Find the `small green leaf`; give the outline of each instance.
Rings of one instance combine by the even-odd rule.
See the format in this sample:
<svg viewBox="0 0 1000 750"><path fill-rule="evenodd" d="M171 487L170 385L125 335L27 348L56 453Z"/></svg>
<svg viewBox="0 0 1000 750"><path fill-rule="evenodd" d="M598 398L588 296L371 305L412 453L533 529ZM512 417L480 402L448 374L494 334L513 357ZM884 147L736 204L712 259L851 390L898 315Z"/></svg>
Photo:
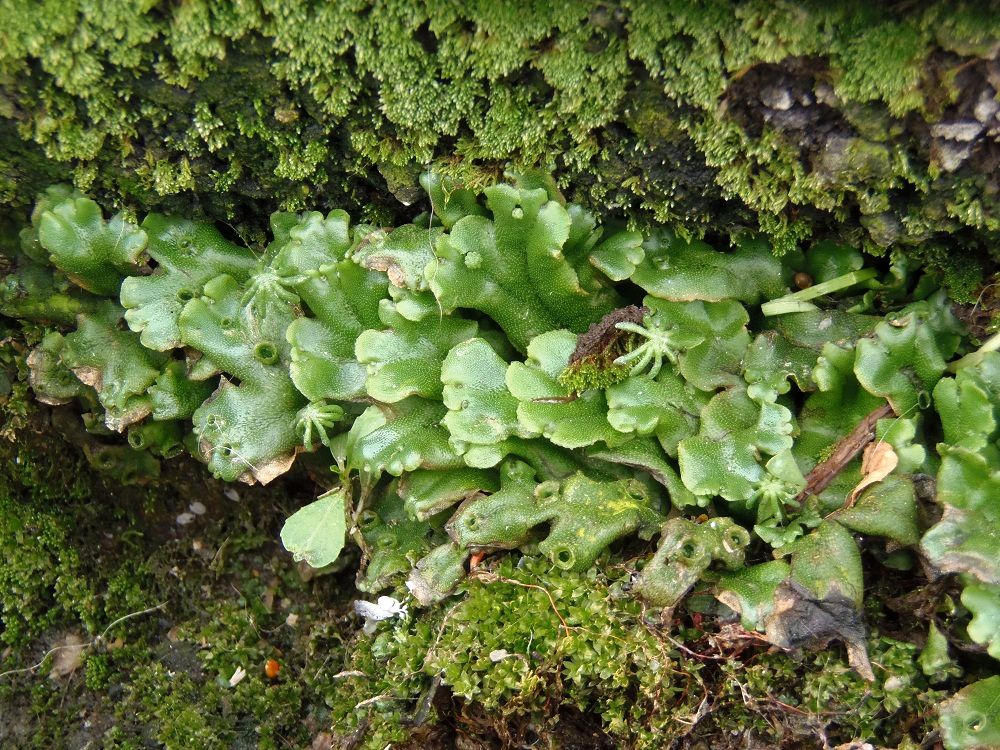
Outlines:
<svg viewBox="0 0 1000 750"><path fill-rule="evenodd" d="M381 322L389 328L385 330L366 330L359 335L355 344L355 356L358 362L367 367L366 391L373 399L386 403L394 403L410 396L420 396L426 398L440 398L442 391L441 368L444 358L453 347L475 336L478 329L477 324L455 315L444 318L430 316L418 322L408 320L399 314L389 300L383 300L380 309Z"/></svg>
<svg viewBox="0 0 1000 750"><path fill-rule="evenodd" d="M707 396L691 388L670 370L664 368L655 379L636 375L607 388L606 394L608 409L607 420L618 432L642 435L655 434L669 455L676 457L678 443L697 432L699 413L707 401Z"/></svg>
<svg viewBox="0 0 1000 750"><path fill-rule="evenodd" d="M283 336L295 313L291 305L269 298L273 290L260 290L258 305L244 302L244 288L229 276L221 276L205 284L204 295L188 302L179 318L179 329L184 343L201 352L219 370L227 374L211 397L194 412L193 421L202 457L216 476L225 480L267 483L290 468L301 440L294 416L308 402L296 389L288 373L289 348Z"/></svg>
<svg viewBox="0 0 1000 750"><path fill-rule="evenodd" d="M283 337L290 343L290 375L298 390L312 402L328 400L359 400L364 399L365 367L355 360L355 342L363 330L382 328L378 312L381 300L387 297L387 280L383 273L367 270L345 258L352 248L348 216L343 211L333 211L325 218L319 213L306 214L286 228L287 239L274 261L279 277L306 305L311 316L298 317L288 325ZM366 227L355 227L354 245L365 242Z"/></svg>
<svg viewBox="0 0 1000 750"><path fill-rule="evenodd" d="M795 345L775 331L766 331L757 336L748 349L743 361L745 381L750 384L757 384L777 394L787 393L790 388L789 377L794 381L800 391L813 391L815 387L812 377L812 371L819 357L819 352L808 348Z"/></svg>
<svg viewBox="0 0 1000 750"><path fill-rule="evenodd" d="M882 319L876 316L856 314L836 309L830 309L781 315L767 321L768 327L778 332L782 337L795 346L813 349L819 354L828 342L846 348L853 347L859 338L871 334Z"/></svg>
<svg viewBox="0 0 1000 750"><path fill-rule="evenodd" d="M764 630L766 619L773 609L776 590L780 584L788 578L790 571L788 564L781 560L774 560L721 575L715 589L715 595L717 599L740 615L743 627L749 630Z"/></svg>
<svg viewBox="0 0 1000 750"><path fill-rule="evenodd" d="M864 258L861 252L849 246L839 244L830 240L825 240L813 244L805 254L802 270L811 276L814 283L822 283L861 269L864 264Z"/></svg>
<svg viewBox="0 0 1000 750"><path fill-rule="evenodd" d="M942 680L953 674L958 675L961 671L949 654L949 645L947 639L932 620L929 626L927 640L918 658L921 669L933 682Z"/></svg>
<svg viewBox="0 0 1000 750"><path fill-rule="evenodd" d="M935 407L940 417L944 434L943 442L953 446L961 446L977 452L986 448L992 435L996 435L1000 424L1000 352L987 352L978 364L960 369L955 377L942 378L934 388Z"/></svg>
<svg viewBox="0 0 1000 750"><path fill-rule="evenodd" d="M280 533L281 540L286 550L290 552L296 561L304 561L314 568L319 568L329 565L336 560L344 546L346 531L346 505L348 501L346 489L340 488L326 493L313 502L301 508L286 520Z"/></svg>
<svg viewBox="0 0 1000 750"><path fill-rule="evenodd" d="M682 518L672 518L664 524L657 552L647 563L633 586L633 590L647 602L654 606L669 609L676 605L714 561L720 561L727 569L736 569L743 564L745 549L750 540L749 533L730 518L712 518L701 524Z"/></svg>
<svg viewBox="0 0 1000 750"><path fill-rule="evenodd" d="M425 521L414 520L407 514L403 502L391 484L373 508L363 512L358 522L364 555L357 579L357 587L362 591L373 593L381 591L391 584L394 578L409 573L417 562L430 551L433 545L431 526Z"/></svg>
<svg viewBox="0 0 1000 750"><path fill-rule="evenodd" d="M352 259L364 268L385 273L393 286L414 291L428 290L428 283L424 273L426 266L434 257L434 244L442 231L441 227L423 228L411 224L402 226L387 234L383 232L374 232L353 248L351 254Z"/></svg>
<svg viewBox="0 0 1000 750"><path fill-rule="evenodd" d="M613 448L594 446L587 450L587 455L594 458L643 470L666 488L672 505L679 510L686 511L694 507L705 507L711 498L695 496L683 483L675 467L668 460L661 445L657 441L647 438L638 438Z"/></svg>
<svg viewBox="0 0 1000 750"><path fill-rule="evenodd" d="M152 418L158 420L190 419L196 410L211 394L215 388L215 383L208 381L194 381L189 378L184 363L177 360L171 360L157 378L154 384L148 388L152 410Z"/></svg>
<svg viewBox="0 0 1000 750"><path fill-rule="evenodd" d="M395 476L418 469L448 469L463 466L463 460L450 446L446 429L440 425L446 412L443 404L418 397L411 397L393 404L369 407L355 422L349 433L347 458L349 467L367 475L376 476L385 471Z"/></svg>
<svg viewBox="0 0 1000 750"><path fill-rule="evenodd" d="M77 330L66 336L62 352L62 362L72 369L81 381L95 388L106 412L105 419L108 429L122 432L131 424L148 416L152 409L146 390L156 381L166 361L166 355L143 348L139 340L139 335L127 330L120 330L115 319L81 314Z"/></svg>
<svg viewBox="0 0 1000 750"><path fill-rule="evenodd" d="M439 218L443 226L450 229L458 220L466 216L475 215L486 215L486 210L478 203L476 195L473 191L462 187L452 179L435 172L425 172L419 177L420 184L428 194L434 214Z"/></svg>
<svg viewBox="0 0 1000 750"><path fill-rule="evenodd" d="M926 407L930 402L930 393L945 370L948 361L957 350L961 328L951 312L946 297L940 292L930 300L915 302L893 317L877 326L874 337L858 340L854 371L859 382L872 394L885 397L889 401L897 415L903 416L917 408L918 404Z"/></svg>
<svg viewBox="0 0 1000 750"><path fill-rule="evenodd" d="M452 348L441 365L441 378L443 385L443 400L449 411L443 421L451 434L453 445L463 453L469 445L494 445L521 431L517 418L518 401L507 389L505 382L507 364L485 340L477 338L463 342Z"/></svg>
<svg viewBox="0 0 1000 750"><path fill-rule="evenodd" d="M750 398L744 388L735 387L717 394L702 411L700 431L697 435L682 440L677 447L682 480L687 487L697 495L719 496L734 502L747 500L764 477L763 455L776 455L792 447L793 426L789 409L774 403L759 403Z"/></svg>
<svg viewBox="0 0 1000 750"><path fill-rule="evenodd" d="M596 481L578 473L560 481L536 482L533 470L525 464L511 460L502 467L502 485L499 491L486 497L470 499L463 503L446 526L450 536L461 547L508 549L518 547L527 542L534 528L543 524L549 524L548 534L539 544L539 551L548 556L556 566L569 570L583 571L591 566L601 551L618 538L637 532L648 537L656 530L662 517L652 509L648 491L636 479L611 482Z"/></svg>
<svg viewBox="0 0 1000 750"><path fill-rule="evenodd" d="M944 514L940 521L927 532L921 541L922 548L934 565L944 571L971 574L983 582L1000 586L1000 502L1000 466L985 455L973 452L961 447L951 448L941 445L942 461L937 480L937 502L944 507Z"/></svg>
<svg viewBox="0 0 1000 750"><path fill-rule="evenodd" d="M28 381L37 399L45 404L56 405L68 403L91 389L82 382L62 360L62 353L65 343L64 335L56 331L51 331L45 335L39 345L34 348L26 358L28 369Z"/></svg>
<svg viewBox="0 0 1000 750"><path fill-rule="evenodd" d="M823 348L812 375L819 390L810 394L798 416L800 435L793 450L805 469L811 469L820 459L824 451L851 432L860 421L871 412L886 402L882 399L872 395L858 383L853 371L855 353L853 349L845 349L829 342Z"/></svg>
<svg viewBox="0 0 1000 750"><path fill-rule="evenodd" d="M616 306L616 297L610 293L593 294L584 289L576 272L563 255L563 247L569 236L571 218L563 206L549 199L544 189L519 190L508 185L498 185L485 190L492 219L481 216L467 216L457 221L449 233L440 237L436 245L436 258L427 267L426 274L431 288L444 309L469 308L483 311L501 327L518 350L525 351L529 342L541 333L564 327L581 332Z"/></svg>
<svg viewBox="0 0 1000 750"><path fill-rule="evenodd" d="M629 278L635 271L638 264L642 262L645 256L642 235L636 232L620 232L612 235L603 241L590 251L589 256L590 263L613 281L622 281Z"/></svg>
<svg viewBox="0 0 1000 750"><path fill-rule="evenodd" d="M633 357L644 347L662 351L662 356L677 363L678 372L695 388L710 392L739 383L743 357L751 340L745 326L750 319L743 305L733 300L714 302L695 301L689 302L670 302L647 296L643 302L650 312L645 319L644 326L648 333L637 341L637 348L627 356Z"/></svg>
<svg viewBox="0 0 1000 750"><path fill-rule="evenodd" d="M424 606L428 606L448 596L466 575L465 565L470 553L462 547L450 542L437 546L417 562L407 579L406 586L417 601Z"/></svg>
<svg viewBox="0 0 1000 750"><path fill-rule="evenodd" d="M860 553L851 533L838 523L826 520L808 535L780 549L781 556L791 555L791 577L800 583L819 599L825 599L835 592L853 601L856 607L861 608L863 596L863 577Z"/></svg>
<svg viewBox="0 0 1000 750"><path fill-rule="evenodd" d="M158 351L165 351L181 345L177 321L186 302L201 295L205 283L223 273L245 283L256 266L257 260L250 250L229 243L212 224L170 218L157 214L149 214L142 225L149 238L149 254L158 264L152 275L128 277L121 285L121 303L126 309L125 318L132 330L138 332L145 347Z"/></svg>
<svg viewBox="0 0 1000 750"><path fill-rule="evenodd" d="M78 315L83 314L105 316L114 314L119 308L116 302L96 296L84 290L71 285L47 264L43 265L20 258L16 272L6 273L0 281L0 314L19 319L70 326L74 324Z"/></svg>
<svg viewBox="0 0 1000 750"><path fill-rule="evenodd" d="M405 474L399 481L398 492L409 515L419 520L424 520L460 502L478 494L496 492L500 486L495 471L486 471L478 468L463 468L440 470L418 470Z"/></svg>

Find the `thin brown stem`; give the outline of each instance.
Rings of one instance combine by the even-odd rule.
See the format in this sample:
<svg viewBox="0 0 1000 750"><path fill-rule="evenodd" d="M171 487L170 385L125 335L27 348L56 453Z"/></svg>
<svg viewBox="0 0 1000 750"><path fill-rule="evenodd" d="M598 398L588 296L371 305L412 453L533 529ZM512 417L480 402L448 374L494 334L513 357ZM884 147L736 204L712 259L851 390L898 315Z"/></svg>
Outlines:
<svg viewBox="0 0 1000 750"><path fill-rule="evenodd" d="M878 420L888 417L894 413L892 408L887 402L870 413L855 427L853 431L838 442L829 458L815 466L806 477L806 485L796 498L800 503L811 495L818 495L828 486L844 467L854 459L875 438L875 430Z"/></svg>

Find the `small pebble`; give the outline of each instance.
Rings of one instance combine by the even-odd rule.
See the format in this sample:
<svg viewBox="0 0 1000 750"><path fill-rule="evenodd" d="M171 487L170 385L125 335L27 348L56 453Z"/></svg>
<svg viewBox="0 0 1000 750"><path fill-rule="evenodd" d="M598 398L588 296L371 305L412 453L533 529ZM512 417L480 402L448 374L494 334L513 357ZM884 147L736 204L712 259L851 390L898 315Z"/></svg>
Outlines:
<svg viewBox="0 0 1000 750"><path fill-rule="evenodd" d="M784 111L790 109L793 105L794 101L791 93L788 89L775 86L768 86L763 89L760 94L760 100L768 108L780 111Z"/></svg>
<svg viewBox="0 0 1000 750"><path fill-rule="evenodd" d="M206 506L202 502L198 501L193 501L189 506L189 511L194 514L199 516L205 514L207 510Z"/></svg>
<svg viewBox="0 0 1000 750"><path fill-rule="evenodd" d="M974 109L974 114L977 120L982 123L986 123L1000 111L1000 103L996 99L996 93L990 86L982 91L978 101Z"/></svg>
<svg viewBox="0 0 1000 750"><path fill-rule="evenodd" d="M963 144L951 141L938 141L934 146L932 153L943 170L947 172L952 172L958 169L970 155L971 151L969 144Z"/></svg>
<svg viewBox="0 0 1000 750"><path fill-rule="evenodd" d="M233 488L228 488L224 490L224 495L230 500L236 502L240 501L240 496L238 492Z"/></svg>
<svg viewBox="0 0 1000 750"><path fill-rule="evenodd" d="M976 138L983 129L983 124L975 120L958 120L949 122L941 122L934 124L931 128L932 137L961 142L969 142Z"/></svg>
<svg viewBox="0 0 1000 750"><path fill-rule="evenodd" d="M180 514L176 517L176 521L177 525L183 526L187 525L191 523L195 520L195 515L189 512L185 512Z"/></svg>
<svg viewBox="0 0 1000 750"><path fill-rule="evenodd" d="M835 107L839 105L840 101L835 92L832 86L826 83L818 83L814 90L817 102L828 106Z"/></svg>

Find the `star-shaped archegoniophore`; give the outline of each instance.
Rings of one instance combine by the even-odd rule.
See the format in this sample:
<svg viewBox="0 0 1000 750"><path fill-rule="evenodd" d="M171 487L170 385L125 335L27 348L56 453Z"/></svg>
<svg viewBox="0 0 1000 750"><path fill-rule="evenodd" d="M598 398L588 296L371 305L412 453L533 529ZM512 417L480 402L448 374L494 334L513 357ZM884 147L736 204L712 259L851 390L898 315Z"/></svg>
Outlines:
<svg viewBox="0 0 1000 750"><path fill-rule="evenodd" d="M297 412L295 420L295 428L297 432L301 433L303 446L307 451L313 447L313 432L324 446L329 446L330 438L328 433L344 416L344 411L341 406L320 401L318 402L311 402Z"/></svg>
<svg viewBox="0 0 1000 750"><path fill-rule="evenodd" d="M665 359L675 366L678 362L678 354L681 347L678 339L683 339L683 335L675 325L665 325L655 318L650 324L642 325L630 322L621 322L616 324L616 328L636 335L645 340L640 345L614 360L614 364L630 366L630 374L634 376L646 372L650 378L655 378L660 371Z"/></svg>

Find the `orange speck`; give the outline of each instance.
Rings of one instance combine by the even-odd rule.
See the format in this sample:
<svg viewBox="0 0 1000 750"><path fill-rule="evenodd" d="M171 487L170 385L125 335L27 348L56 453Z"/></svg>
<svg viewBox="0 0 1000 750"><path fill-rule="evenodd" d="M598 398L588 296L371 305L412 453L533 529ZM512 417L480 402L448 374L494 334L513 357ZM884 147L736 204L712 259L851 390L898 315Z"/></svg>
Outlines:
<svg viewBox="0 0 1000 750"><path fill-rule="evenodd" d="M272 680L276 679L280 671L280 663L276 660L272 658L267 660L265 664L264 670L267 677Z"/></svg>

